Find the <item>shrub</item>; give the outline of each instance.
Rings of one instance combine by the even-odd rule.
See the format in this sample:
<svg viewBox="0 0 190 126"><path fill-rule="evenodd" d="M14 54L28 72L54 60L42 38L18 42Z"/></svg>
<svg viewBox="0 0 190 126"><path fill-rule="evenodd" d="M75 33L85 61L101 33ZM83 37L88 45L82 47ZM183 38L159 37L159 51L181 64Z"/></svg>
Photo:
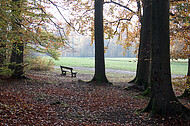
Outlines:
<svg viewBox="0 0 190 126"><path fill-rule="evenodd" d="M8 68L8 64L6 65L2 65L4 66L0 67L0 75L3 76L10 76L14 73L13 72L12 70Z"/></svg>
<svg viewBox="0 0 190 126"><path fill-rule="evenodd" d="M45 58L41 57L36 57L32 59L28 59L27 62L29 63L28 68L28 69L32 70L41 71L47 71L52 69L53 68L52 65L54 65L54 62L50 59Z"/></svg>

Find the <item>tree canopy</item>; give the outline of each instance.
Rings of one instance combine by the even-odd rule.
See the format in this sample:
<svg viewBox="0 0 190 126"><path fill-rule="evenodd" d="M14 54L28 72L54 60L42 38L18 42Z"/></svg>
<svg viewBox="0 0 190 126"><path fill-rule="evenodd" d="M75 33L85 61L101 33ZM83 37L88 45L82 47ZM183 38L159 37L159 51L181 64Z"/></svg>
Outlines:
<svg viewBox="0 0 190 126"><path fill-rule="evenodd" d="M44 53L54 58L54 59L58 59L59 53L57 50L61 47L69 48L67 47L69 47L68 43L64 34L64 28L63 28L56 23L53 19L54 18L52 14L47 13L46 8L48 7L48 3L44 1L39 1L33 0L29 1L25 0L10 0L6 1L0 1L1 10L0 17L0 27L1 31L0 38L0 50L3 61L1 63L6 67L9 62L13 63L14 62L23 64L23 62L16 62L19 56L22 60L24 49L21 49L21 47L25 48L27 50L33 50L37 52Z"/></svg>

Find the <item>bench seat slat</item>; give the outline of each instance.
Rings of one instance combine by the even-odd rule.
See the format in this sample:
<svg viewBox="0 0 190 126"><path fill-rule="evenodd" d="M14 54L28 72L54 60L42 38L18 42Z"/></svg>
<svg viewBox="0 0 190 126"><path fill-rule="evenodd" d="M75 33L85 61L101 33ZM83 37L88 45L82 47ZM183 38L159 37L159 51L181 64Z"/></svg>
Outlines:
<svg viewBox="0 0 190 126"><path fill-rule="evenodd" d="M68 70L61 70L64 72L71 72Z"/></svg>

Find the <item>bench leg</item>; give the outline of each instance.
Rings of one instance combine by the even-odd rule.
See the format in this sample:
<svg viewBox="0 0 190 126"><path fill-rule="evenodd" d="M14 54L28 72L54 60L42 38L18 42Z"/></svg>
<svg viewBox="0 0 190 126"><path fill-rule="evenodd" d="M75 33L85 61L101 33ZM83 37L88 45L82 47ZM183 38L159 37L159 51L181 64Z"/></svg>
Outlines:
<svg viewBox="0 0 190 126"><path fill-rule="evenodd" d="M72 73L72 77L77 77L76 76L76 73ZM73 75L74 75L75 76L73 76Z"/></svg>
<svg viewBox="0 0 190 126"><path fill-rule="evenodd" d="M75 73L71 73L71 77L77 77L76 76L76 74ZM73 76L73 75L74 75L75 76Z"/></svg>
<svg viewBox="0 0 190 126"><path fill-rule="evenodd" d="M62 74L64 76L66 76L66 71L63 71Z"/></svg>

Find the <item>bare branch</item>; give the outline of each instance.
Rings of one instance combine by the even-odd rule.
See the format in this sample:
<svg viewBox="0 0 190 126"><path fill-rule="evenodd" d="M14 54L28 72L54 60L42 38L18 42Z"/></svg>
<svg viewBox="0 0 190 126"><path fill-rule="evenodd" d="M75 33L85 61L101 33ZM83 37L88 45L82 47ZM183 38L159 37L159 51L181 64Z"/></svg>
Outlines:
<svg viewBox="0 0 190 126"><path fill-rule="evenodd" d="M76 32L77 30L77 33L81 34L80 33L75 27L70 24L72 23L69 23L63 15L58 7L59 6L50 0L48 0L51 4L55 6L59 13L68 25L72 27Z"/></svg>
<svg viewBox="0 0 190 126"><path fill-rule="evenodd" d="M112 23L117 23L117 27L116 27L116 30L115 30L114 35L115 35L119 26L121 21L127 20L126 21L131 21L132 17L129 18L129 19L118 19L119 20L113 21L113 22L107 22L107 23L111 23L112 24ZM118 23L117 23L118 22Z"/></svg>
<svg viewBox="0 0 190 126"><path fill-rule="evenodd" d="M187 0L170 0L170 2L187 2Z"/></svg>
<svg viewBox="0 0 190 126"><path fill-rule="evenodd" d="M66 41L63 36L60 29L62 29L64 33L65 38L66 36L64 30L65 29L61 27L56 23L49 17L48 18L54 25L57 29L61 38L62 42L69 46L69 47L73 49L73 47L67 43L70 43ZM44 8L41 8L42 12L46 14L48 14L42 9Z"/></svg>
<svg viewBox="0 0 190 126"><path fill-rule="evenodd" d="M128 18L130 19L119 19L115 21L111 22L107 22L110 23L114 23L126 20L127 21L131 21L132 17Z"/></svg>
<svg viewBox="0 0 190 126"><path fill-rule="evenodd" d="M119 3L115 2L111 0L112 1L106 2L104 2L104 4L107 3L112 3L124 8L133 13L136 15L138 14L126 6L123 5Z"/></svg>

